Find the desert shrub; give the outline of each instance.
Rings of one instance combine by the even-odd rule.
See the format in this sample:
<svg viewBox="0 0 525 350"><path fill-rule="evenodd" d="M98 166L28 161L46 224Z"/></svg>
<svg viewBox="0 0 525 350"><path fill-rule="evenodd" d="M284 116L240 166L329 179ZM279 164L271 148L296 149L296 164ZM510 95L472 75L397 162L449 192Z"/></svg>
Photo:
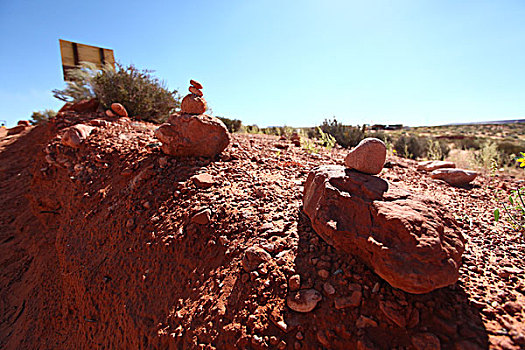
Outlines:
<svg viewBox="0 0 525 350"><path fill-rule="evenodd" d="M448 145L445 141L439 140L428 139L427 151L426 152L426 157L431 160L444 160L448 155L450 151L450 147Z"/></svg>
<svg viewBox="0 0 525 350"><path fill-rule="evenodd" d="M425 156L427 153L428 142L426 138L414 136L415 135L401 135L394 143L394 148L397 154L406 158L416 159Z"/></svg>
<svg viewBox="0 0 525 350"><path fill-rule="evenodd" d="M374 132L368 133L367 132L366 137L371 137L379 139L386 143L388 142L392 142L392 138L386 133L381 131L376 131L378 132Z"/></svg>
<svg viewBox="0 0 525 350"><path fill-rule="evenodd" d="M466 138L454 140L454 145L455 143L456 148L466 150L475 149L473 150L478 150L481 148L482 144L478 138L472 137L464 137Z"/></svg>
<svg viewBox="0 0 525 350"><path fill-rule="evenodd" d="M242 125L240 131L243 132L247 133L254 134L260 133L260 130L258 126L254 124L255 125L245 125L247 126Z"/></svg>
<svg viewBox="0 0 525 350"><path fill-rule="evenodd" d="M361 128L348 125L344 125L338 122L334 116L333 120L329 120L325 119L320 128L323 132L332 135L335 139L337 143L343 147L347 148L356 146L360 141L364 139L364 132Z"/></svg>
<svg viewBox="0 0 525 350"><path fill-rule="evenodd" d="M43 111L36 111L32 113L31 118L31 123L34 124L39 124L47 122L49 119L55 117L57 113L53 110L49 109L47 109Z"/></svg>
<svg viewBox="0 0 525 350"><path fill-rule="evenodd" d="M497 148L500 153L506 155L512 155L514 156L520 154L520 151L525 148L522 144L509 141L505 141L498 143Z"/></svg>
<svg viewBox="0 0 525 350"><path fill-rule="evenodd" d="M65 102L77 102L83 100L94 98L96 97L94 89L94 79L99 72L94 64L84 62L80 68L70 71L69 74L72 80L67 82L66 83L66 87L62 90L56 89L52 91L55 98ZM112 69L112 66L108 65L109 66L101 71L103 72L110 68Z"/></svg>
<svg viewBox="0 0 525 350"><path fill-rule="evenodd" d="M498 150L496 144L492 142L486 142L474 155L474 159L477 165L481 167L486 169L490 169L493 167L497 167L501 164Z"/></svg>
<svg viewBox="0 0 525 350"><path fill-rule="evenodd" d="M525 239L525 188L522 187L512 191L508 198L508 204L503 201L501 203L502 206L506 215L506 219L516 231L520 231L523 235L522 238ZM525 168L525 152L518 152L521 157L516 159L518 167ZM501 211L498 207L494 212L494 218L496 222L500 220ZM495 196L496 200L499 201L497 196Z"/></svg>
<svg viewBox="0 0 525 350"><path fill-rule="evenodd" d="M231 119L223 117L218 117L225 125L227 128L230 133L231 131L231 133L240 131L242 126L242 121L237 119Z"/></svg>
<svg viewBox="0 0 525 350"><path fill-rule="evenodd" d="M118 63L114 69L110 64L98 71L91 65L85 65L74 72L74 81L68 82L65 90L53 90L54 97L64 101L77 101L88 98L96 97L104 108L109 108L112 103L119 102L127 109L129 115L139 119L159 123L164 122L170 114L180 107L180 97L177 90L168 91L164 82L151 75L152 71L148 70L140 70L132 65L126 67Z"/></svg>

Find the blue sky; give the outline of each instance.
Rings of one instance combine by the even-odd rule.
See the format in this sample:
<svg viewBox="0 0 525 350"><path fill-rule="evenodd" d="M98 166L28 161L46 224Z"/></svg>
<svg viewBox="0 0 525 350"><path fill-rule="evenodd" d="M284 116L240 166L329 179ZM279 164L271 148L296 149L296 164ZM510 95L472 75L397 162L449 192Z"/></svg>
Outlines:
<svg viewBox="0 0 525 350"><path fill-rule="evenodd" d="M70 1L0 1L0 120L7 120L9 127L21 119L28 119L34 110L59 109L62 103L52 97L51 89L63 87L58 38L114 49L116 58L122 63L155 70L155 75L165 80L170 88L175 88L185 94L191 77L204 84L205 97L216 115L240 119L246 124L271 125L313 126L332 116L347 124L380 123L402 123L406 125L432 125L459 122L525 118L525 1L427 1L423 0L375 1L293 1L108 1L91 1L80 4Z"/></svg>

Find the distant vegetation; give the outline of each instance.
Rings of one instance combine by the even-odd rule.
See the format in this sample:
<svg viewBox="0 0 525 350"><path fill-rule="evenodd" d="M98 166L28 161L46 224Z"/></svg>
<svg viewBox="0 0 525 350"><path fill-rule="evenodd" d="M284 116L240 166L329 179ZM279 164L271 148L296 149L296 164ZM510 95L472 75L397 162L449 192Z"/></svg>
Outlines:
<svg viewBox="0 0 525 350"><path fill-rule="evenodd" d="M364 137L375 137L384 141L390 152L394 152L399 156L412 159L447 160L455 161L459 167L465 167L488 171L493 168L517 169L516 160L521 152L525 150L525 123L501 124L452 125L429 127L404 127L400 124L386 126L378 125L370 126L364 125L358 126L344 125L335 118L325 120L317 127L295 128L289 126L260 128L256 125L244 125L239 119L221 118L231 132L250 133L260 133L288 137L295 132L304 138L313 141L304 141L303 146L311 150L314 144L323 145L322 133L333 137L339 146L347 148L355 147Z"/></svg>
<svg viewBox="0 0 525 350"><path fill-rule="evenodd" d="M31 123L34 124L39 124L47 122L49 119L55 117L57 113L56 111L49 109L47 109L43 111L36 111L32 113L31 118Z"/></svg>
<svg viewBox="0 0 525 350"><path fill-rule="evenodd" d="M54 97L65 102L75 102L96 97L104 108L108 108L113 102L120 102L127 110L129 115L137 119L158 123L166 121L169 115L174 112L180 107L180 97L177 90L168 91L164 82L151 75L152 71L138 69L132 65L125 67L118 63L114 69L110 64L98 71L94 65L86 64L72 73L73 81L67 83L66 89L60 90L53 90Z"/></svg>

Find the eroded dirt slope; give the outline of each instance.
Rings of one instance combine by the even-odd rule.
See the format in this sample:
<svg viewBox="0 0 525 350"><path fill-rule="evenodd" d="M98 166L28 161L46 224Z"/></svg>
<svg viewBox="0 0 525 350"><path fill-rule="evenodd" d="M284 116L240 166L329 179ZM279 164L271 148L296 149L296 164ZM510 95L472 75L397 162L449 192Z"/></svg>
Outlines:
<svg viewBox="0 0 525 350"><path fill-rule="evenodd" d="M321 164L342 164L344 150L323 151L315 155L275 137L260 135L233 135L233 142L218 160L176 160L162 154L153 135L154 125L121 119L99 126L79 150L63 146L59 139L65 127L101 116L70 114L44 127L33 128L16 137L2 140L0 157L2 198L0 249L2 264L0 346L7 348L209 348L314 348L352 349L398 348L423 349L422 344L434 344L444 349L508 348L513 350L525 346L523 305L525 290L523 244L508 227L491 223L492 188L501 188L505 192L519 185L514 179L479 177L471 189L452 188L415 170L415 163L392 158L380 176L412 190L436 197L456 215L468 242L459 283L424 295L412 295L392 288L358 260L335 251L316 235L301 210L302 185L310 169ZM302 315L286 307L290 277L300 275L301 288L314 288L324 296L313 311ZM247 249L254 246L263 248L273 257L248 273L241 263ZM197 182L193 176L206 173L214 178L208 185ZM191 218L202 211L211 215L201 225ZM360 300L349 300L356 290L361 292Z"/></svg>

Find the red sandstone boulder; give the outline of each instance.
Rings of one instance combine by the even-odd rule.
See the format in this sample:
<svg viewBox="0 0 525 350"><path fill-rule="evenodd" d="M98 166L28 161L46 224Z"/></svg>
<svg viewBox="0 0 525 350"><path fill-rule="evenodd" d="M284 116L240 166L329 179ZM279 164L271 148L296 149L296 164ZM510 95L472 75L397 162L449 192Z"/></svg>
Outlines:
<svg viewBox="0 0 525 350"><path fill-rule="evenodd" d="M113 103L111 106L111 110L116 114L121 117L128 117L128 115L127 111L123 105L119 103Z"/></svg>
<svg viewBox="0 0 525 350"><path fill-rule="evenodd" d="M386 147L382 140L375 138L366 138L359 143L345 158L345 164L348 168L357 170L363 173L374 175L380 173L383 167L386 159Z"/></svg>
<svg viewBox="0 0 525 350"><path fill-rule="evenodd" d="M207 108L207 104L204 98L197 96L193 94L187 94L183 99L181 105L181 114L204 114Z"/></svg>
<svg viewBox="0 0 525 350"><path fill-rule="evenodd" d="M176 114L169 117L169 123L161 125L155 132L155 136L162 142L161 148L164 153L179 157L207 157L211 158L221 153L228 145L230 141L230 135L224 124L217 118L207 115L192 115L186 114L180 115Z"/></svg>
<svg viewBox="0 0 525 350"><path fill-rule="evenodd" d="M394 184L389 183L377 177L364 174L335 165L316 167L309 175L305 184L303 197L304 211L309 218L315 231L327 242L338 250L358 256L380 276L394 287L416 294L426 293L455 283L458 278L458 272L465 241L457 226L456 222L443 206L431 198L409 192Z"/></svg>
<svg viewBox="0 0 525 350"><path fill-rule="evenodd" d="M468 184L476 178L478 174L477 172L468 170L452 168L444 168L435 170L431 174L431 178L443 180L450 184L454 186L464 186Z"/></svg>
<svg viewBox="0 0 525 350"><path fill-rule="evenodd" d="M419 162L417 166L417 170L432 171L441 168L455 168L456 166L454 162L448 161L437 161L433 160L435 161L425 161Z"/></svg>
<svg viewBox="0 0 525 350"><path fill-rule="evenodd" d="M26 120L22 120L18 121L17 125L30 126L30 122Z"/></svg>
<svg viewBox="0 0 525 350"><path fill-rule="evenodd" d="M61 141L63 145L69 146L74 148L78 148L83 142L91 133L94 127L83 124L77 124L67 129L63 136Z"/></svg>

